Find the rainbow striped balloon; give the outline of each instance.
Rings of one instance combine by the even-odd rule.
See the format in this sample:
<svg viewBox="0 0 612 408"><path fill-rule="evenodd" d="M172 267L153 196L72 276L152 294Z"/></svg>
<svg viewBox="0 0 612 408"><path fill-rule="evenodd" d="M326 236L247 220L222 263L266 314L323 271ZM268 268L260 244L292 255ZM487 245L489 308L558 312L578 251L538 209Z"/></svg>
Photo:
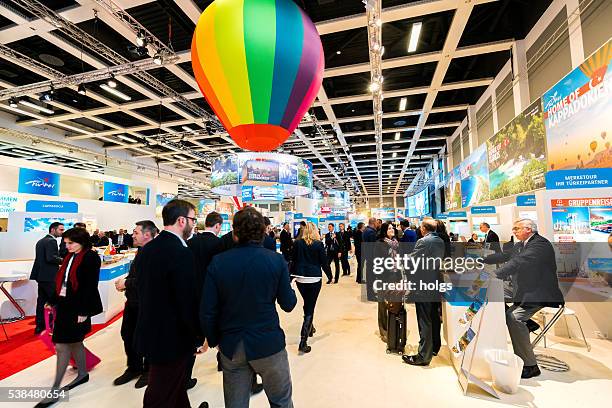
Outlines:
<svg viewBox="0 0 612 408"><path fill-rule="evenodd" d="M192 41L192 64L196 80L203 94L235 142L242 148L257 151L268 151L280 146L295 129L313 102L321 86L324 67L324 56L320 38L314 25L307 15L292 0L216 0L204 10L198 21Z"/></svg>

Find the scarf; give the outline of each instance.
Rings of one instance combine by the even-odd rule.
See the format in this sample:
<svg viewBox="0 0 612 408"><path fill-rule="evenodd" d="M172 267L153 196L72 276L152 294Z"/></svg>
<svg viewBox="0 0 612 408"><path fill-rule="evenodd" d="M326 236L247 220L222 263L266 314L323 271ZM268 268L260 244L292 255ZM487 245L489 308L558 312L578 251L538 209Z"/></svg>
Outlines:
<svg viewBox="0 0 612 408"><path fill-rule="evenodd" d="M72 263L68 278L70 282L73 291L76 292L78 289L77 271L82 261L87 250L83 250L78 254L74 255L69 253L65 257L60 268L56 277L56 292L58 296L60 294L66 271L70 259L73 255L75 258Z"/></svg>
<svg viewBox="0 0 612 408"><path fill-rule="evenodd" d="M396 256L398 252L399 244L397 240L392 239L388 238L384 238L384 242L386 242L389 246L389 254L392 258Z"/></svg>

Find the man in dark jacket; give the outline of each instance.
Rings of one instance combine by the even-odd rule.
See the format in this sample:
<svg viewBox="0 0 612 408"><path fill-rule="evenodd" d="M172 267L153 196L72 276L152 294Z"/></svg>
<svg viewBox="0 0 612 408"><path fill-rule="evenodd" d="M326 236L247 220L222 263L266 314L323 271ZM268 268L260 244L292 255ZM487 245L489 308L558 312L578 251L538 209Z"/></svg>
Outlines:
<svg viewBox="0 0 612 408"><path fill-rule="evenodd" d="M411 228L408 220L403 220L400 222L400 226L403 232L403 234L399 241L402 242L416 242L417 240L417 235L416 231Z"/></svg>
<svg viewBox="0 0 612 408"><path fill-rule="evenodd" d="M362 283L363 263L362 254L362 250L361 245L363 241L363 230L365 225L363 222L359 222L356 228L353 232L354 251L357 262L356 282L360 284Z"/></svg>
<svg viewBox="0 0 612 408"><path fill-rule="evenodd" d="M340 261L342 266L343 276L350 276L350 267L348 259L348 254L351 250L351 237L350 233L346 231L344 223L339 223L339 231L337 235L337 239L340 247Z"/></svg>
<svg viewBox="0 0 612 408"><path fill-rule="evenodd" d="M495 272L499 280L513 276L514 305L506 310L506 321L513 346L514 353L525 361L521 378L531 378L541 374L531 345L527 323L535 313L544 307L558 307L564 304L563 295L559 289L554 248L548 240L537 233L537 225L531 219L522 219L514 223L513 233L520 242L516 243L508 262Z"/></svg>
<svg viewBox="0 0 612 408"><path fill-rule="evenodd" d="M145 220L137 222L133 232L133 243L139 250L130 266L128 276L115 280L115 286L118 291L124 291L126 298L121 329L121 334L124 344L124 348L127 358L127 369L123 374L114 380L113 385L123 385L135 378L139 377L135 387L140 389L148 384L148 364L139 353L135 350L134 343L134 336L138 317L139 305L137 289L140 255L140 249L146 245L154 239L158 232L156 225L151 220Z"/></svg>
<svg viewBox="0 0 612 408"><path fill-rule="evenodd" d="M38 285L38 293L36 309L36 321L35 334L39 334L45 329L44 312L44 305L49 302L55 296L55 281L58 270L63 260L59 255L59 250L57 238L61 237L64 231L64 224L57 222L53 222L49 227L49 233L38 241L35 248L35 259L31 273L30 280L36 281Z"/></svg>
<svg viewBox="0 0 612 408"><path fill-rule="evenodd" d="M334 283L336 284L338 283L340 268L340 262L339 262L341 254L340 251L340 244L334 231L334 224L329 222L328 228L328 232L325 236L324 240L326 252L329 265L333 262L335 266L335 270Z"/></svg>
<svg viewBox="0 0 612 408"><path fill-rule="evenodd" d="M187 369L190 357L198 343L202 345L197 351L205 351L208 346L202 344L202 335L199 329L195 264L194 257L184 241L190 237L197 221L195 217L195 207L190 203L183 200L171 200L162 210L164 229L158 236L141 250L137 285L139 300L139 312L135 337L136 350L149 361L149 377L143 403L143 407L190 407L187 391Z"/></svg>
<svg viewBox="0 0 612 408"><path fill-rule="evenodd" d="M290 370L285 345L285 335L280 326L276 303L286 312L292 311L298 300L290 285L287 264L281 255L272 252L262 247L265 228L263 217L251 206L236 213L233 220L233 232L238 241L238 246L216 256L210 264L206 280L200 318L208 343L212 347L219 345L223 369L225 405L229 407L245 407L249 405L252 381L255 373L261 375L270 405L282 407L292 407Z"/></svg>
<svg viewBox="0 0 612 408"><path fill-rule="evenodd" d="M483 242L485 247L496 252L501 252L500 240L498 235L491 229L489 224L485 222L480 224L479 228L481 232L485 233L485 237Z"/></svg>
<svg viewBox="0 0 612 408"><path fill-rule="evenodd" d="M271 222L268 217L264 217L263 216L266 229L263 243L263 247L272 251L276 252L276 241L274 237L273 236L273 231L271 236L270 232L272 231Z"/></svg>
<svg viewBox="0 0 612 408"><path fill-rule="evenodd" d="M280 234L280 249L287 263L290 259L290 257L292 252L293 240L291 236L291 227L289 223L285 222L283 225L283 228Z"/></svg>

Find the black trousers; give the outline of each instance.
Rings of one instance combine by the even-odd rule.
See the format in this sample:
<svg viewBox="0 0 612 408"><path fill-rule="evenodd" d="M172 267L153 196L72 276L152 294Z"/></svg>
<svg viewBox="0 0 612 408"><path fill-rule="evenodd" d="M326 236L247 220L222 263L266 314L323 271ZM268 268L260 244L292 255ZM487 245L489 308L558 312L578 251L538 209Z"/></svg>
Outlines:
<svg viewBox="0 0 612 408"><path fill-rule="evenodd" d="M291 253L289 250L284 250L286 251L281 251L283 256L288 263L290 261Z"/></svg>
<svg viewBox="0 0 612 408"><path fill-rule="evenodd" d="M355 250L355 255L357 262L356 282L358 283L362 283L363 263L361 251L360 251Z"/></svg>
<svg viewBox="0 0 612 408"><path fill-rule="evenodd" d="M348 259L348 251L343 251L341 254L340 260L341 262L343 275L350 275L350 267Z"/></svg>
<svg viewBox="0 0 612 408"><path fill-rule="evenodd" d="M335 266L335 273L334 282L338 282L340 270L340 260L337 252L333 252L335 253L328 253L327 255L330 266L331 268L331 263L334 262Z"/></svg>
<svg viewBox="0 0 612 408"><path fill-rule="evenodd" d="M441 345L440 331L441 323L440 310L441 312L441 302L416 302L415 305L420 338L419 343L418 355L424 362L430 362L433 357L434 352L438 353L440 349Z"/></svg>
<svg viewBox="0 0 612 408"><path fill-rule="evenodd" d="M50 302L54 295L56 289L55 282L38 282L38 292L36 310L36 330L41 331L45 329L44 312L44 304Z"/></svg>
<svg viewBox="0 0 612 408"><path fill-rule="evenodd" d="M144 396L143 404L143 408L190 408L190 404L187 393L186 384L187 378L186 374L189 355L185 355L184 357L167 363L159 364L150 364L148 383Z"/></svg>
<svg viewBox="0 0 612 408"><path fill-rule="evenodd" d="M124 348L127 358L127 367L129 371L136 372L148 371L148 364L145 358L142 357L136 350L134 343L134 336L137 322L138 310L138 305L131 305L126 302L123 317L121 329L121 334L124 344Z"/></svg>
<svg viewBox="0 0 612 408"><path fill-rule="evenodd" d="M304 303L303 308L304 312L304 316L310 316L314 315L315 306L322 286L322 281L319 281L315 283L304 283L296 282L299 291L303 299Z"/></svg>

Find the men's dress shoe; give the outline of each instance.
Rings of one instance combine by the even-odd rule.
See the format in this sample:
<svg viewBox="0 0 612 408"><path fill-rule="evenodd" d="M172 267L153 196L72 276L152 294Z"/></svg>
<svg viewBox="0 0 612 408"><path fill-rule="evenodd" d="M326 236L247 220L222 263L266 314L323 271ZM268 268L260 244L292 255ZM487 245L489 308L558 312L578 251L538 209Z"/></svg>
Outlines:
<svg viewBox="0 0 612 408"><path fill-rule="evenodd" d="M403 355L402 358L403 361L408 364L418 366L428 366L430 362L426 362L423 360L417 355L413 355L407 356L409 355Z"/></svg>
<svg viewBox="0 0 612 408"><path fill-rule="evenodd" d="M530 319L526 321L526 325L528 329L530 332L534 332L540 329L540 325L534 321Z"/></svg>
<svg viewBox="0 0 612 408"><path fill-rule="evenodd" d="M43 408L48 407L58 402L59 400L59 398L55 398L57 399L47 399L43 401L42 401L35 405L35 408Z"/></svg>
<svg viewBox="0 0 612 408"><path fill-rule="evenodd" d="M202 402L199 406L198 408L209 408L209 406L208 402Z"/></svg>
<svg viewBox="0 0 612 408"><path fill-rule="evenodd" d="M148 371L144 371L146 372L143 372L139 379L137 380L135 384L135 388L138 389L145 387L148 385Z"/></svg>
<svg viewBox="0 0 612 408"><path fill-rule="evenodd" d="M125 384L138 377L143 373L134 371L126 370L125 372L114 380L113 383L116 386Z"/></svg>
<svg viewBox="0 0 612 408"><path fill-rule="evenodd" d="M197 380L196 378L192 378L188 380L186 384L186 389L188 390L194 388L197 382Z"/></svg>
<svg viewBox="0 0 612 408"><path fill-rule="evenodd" d="M254 395L260 393L264 388L263 383L255 383L255 381L252 385L251 391L251 395Z"/></svg>
<svg viewBox="0 0 612 408"><path fill-rule="evenodd" d="M537 364L533 366L524 366L522 370L521 379L526 379L538 376L542 373L541 372Z"/></svg>
<svg viewBox="0 0 612 408"><path fill-rule="evenodd" d="M438 354L438 352L432 352L433 356L437 356Z"/></svg>

